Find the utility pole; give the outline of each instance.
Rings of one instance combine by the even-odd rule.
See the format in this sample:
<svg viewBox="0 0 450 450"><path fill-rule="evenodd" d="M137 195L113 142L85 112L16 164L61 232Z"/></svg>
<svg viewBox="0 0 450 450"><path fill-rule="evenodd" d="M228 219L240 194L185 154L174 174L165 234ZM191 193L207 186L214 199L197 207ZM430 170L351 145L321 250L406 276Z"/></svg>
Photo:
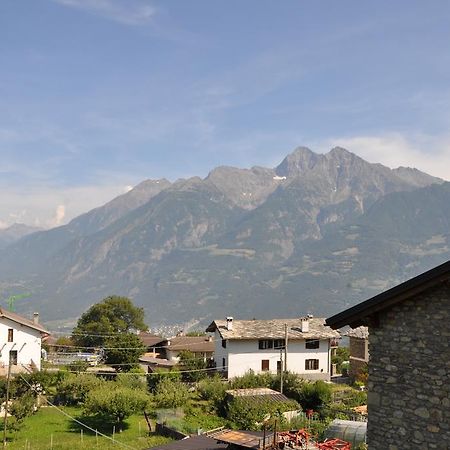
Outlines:
<svg viewBox="0 0 450 450"><path fill-rule="evenodd" d="M288 327L286 323L285 326L285 342L284 351L285 355L284 360L284 371L287 372L287 361L288 343Z"/></svg>
<svg viewBox="0 0 450 450"><path fill-rule="evenodd" d="M6 399L4 409L4 422L3 443L3 448L6 448L7 444L7 440L6 436L7 432L7 418L9 399L10 382L11 370L11 357L10 355L8 369L7 380Z"/></svg>
<svg viewBox="0 0 450 450"><path fill-rule="evenodd" d="M283 349L284 348L280 347L280 391L282 395L283 393L283 375L284 371L283 364Z"/></svg>

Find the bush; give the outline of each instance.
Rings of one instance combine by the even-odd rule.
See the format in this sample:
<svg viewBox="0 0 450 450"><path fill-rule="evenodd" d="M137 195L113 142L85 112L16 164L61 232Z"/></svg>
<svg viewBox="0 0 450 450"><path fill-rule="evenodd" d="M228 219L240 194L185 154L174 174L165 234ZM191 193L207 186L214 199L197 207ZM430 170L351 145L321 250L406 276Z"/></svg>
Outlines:
<svg viewBox="0 0 450 450"><path fill-rule="evenodd" d="M348 347L338 347L335 354L332 358L331 360L332 364L336 364L336 367L337 373L341 373L342 367L342 365L344 361L348 361L350 356L350 352Z"/></svg>
<svg viewBox="0 0 450 450"><path fill-rule="evenodd" d="M265 387L270 388L275 382L275 376L269 373L255 374L251 369L247 373L241 376L233 378L230 382L230 389L237 389L252 388Z"/></svg>
<svg viewBox="0 0 450 450"><path fill-rule="evenodd" d="M109 389L98 389L90 391L85 402L85 414L97 414L110 419L111 421L120 423L133 414L145 410L149 402L149 396L144 392L125 387L116 386Z"/></svg>
<svg viewBox="0 0 450 450"><path fill-rule="evenodd" d="M172 380L167 378L160 381L155 390L154 396L154 400L158 408L174 408L185 405L190 398L190 394L186 385L179 381Z"/></svg>
<svg viewBox="0 0 450 450"><path fill-rule="evenodd" d="M173 381L181 381L181 374L179 371L173 370L170 371L162 369L156 369L156 371L152 373L147 375L147 383L149 391L153 393L156 391L157 387L161 381L169 379Z"/></svg>
<svg viewBox="0 0 450 450"><path fill-rule="evenodd" d="M120 387L125 387L138 390L145 391L147 390L147 385L145 379L145 375L142 374L129 372L130 373L124 373L118 374L115 381L117 385L122 386Z"/></svg>
<svg viewBox="0 0 450 450"><path fill-rule="evenodd" d="M328 405L331 401L332 395L332 391L331 386L323 381L317 381L315 382L305 382L298 393L298 397L297 399L304 410L309 410L320 411L324 406Z"/></svg>
<svg viewBox="0 0 450 450"><path fill-rule="evenodd" d="M288 397L294 399L298 401L299 397L299 393L306 381L299 375L291 372L288 372L283 375L283 393ZM280 392L280 378L279 376L274 379L274 382L271 387L276 390Z"/></svg>
<svg viewBox="0 0 450 450"><path fill-rule="evenodd" d="M281 413L288 411L300 409L298 403L294 401L290 401L282 403L272 401L268 399L253 400L245 397L237 397L230 401L227 406L227 418L238 426L238 428L248 430L256 430L261 429L263 422L268 419L275 419L276 417L279 425L284 419Z"/></svg>
<svg viewBox="0 0 450 450"><path fill-rule="evenodd" d="M182 350L179 355L179 359L180 363L186 371L182 374L183 380L190 382L195 382L200 380L208 376L206 369L207 368L207 364L205 360L201 358L195 356L193 352L186 350Z"/></svg>
<svg viewBox="0 0 450 450"><path fill-rule="evenodd" d="M35 410L35 397L32 392L29 392L16 399L13 400L11 406L8 408L9 412L15 419L13 428L17 430L22 424L24 419L29 416L33 414Z"/></svg>
<svg viewBox="0 0 450 450"><path fill-rule="evenodd" d="M96 377L95 375L87 374L70 374L67 378L63 380L57 388L57 396L59 401L68 405L76 405L84 402L91 391L100 389L105 386L106 381Z"/></svg>
<svg viewBox="0 0 450 450"><path fill-rule="evenodd" d="M198 391L202 399L210 401L215 409L219 411L223 408L226 392L228 388L228 384L222 380L219 374L215 374L213 377L201 380L198 384Z"/></svg>

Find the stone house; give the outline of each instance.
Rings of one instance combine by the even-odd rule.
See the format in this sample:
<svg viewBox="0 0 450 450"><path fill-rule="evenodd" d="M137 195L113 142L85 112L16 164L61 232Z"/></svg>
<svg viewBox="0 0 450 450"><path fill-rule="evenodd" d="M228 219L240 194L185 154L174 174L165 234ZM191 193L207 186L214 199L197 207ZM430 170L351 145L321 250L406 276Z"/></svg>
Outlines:
<svg viewBox="0 0 450 450"><path fill-rule="evenodd" d="M320 380L329 380L331 375L331 359L333 350L337 345L340 336L338 332L325 325L325 319L311 316L285 319L255 320L235 320L229 316L226 320L214 320L205 331L214 333L214 363L216 368L229 378L243 375L251 370L255 373L267 372L272 373L278 373L283 370L299 374L306 379ZM287 351L285 351L285 342L287 336Z"/></svg>
<svg viewBox="0 0 450 450"><path fill-rule="evenodd" d="M349 351L350 355L349 359L350 365L349 375L354 380L358 375L367 365L369 360L368 343L368 328L364 326L362 326L348 330L344 335L349 338Z"/></svg>
<svg viewBox="0 0 450 450"><path fill-rule="evenodd" d="M352 327L368 326L369 334L368 422L367 439L370 450L431 449L450 449L450 260L441 265L340 313L327 319L327 324L336 329L348 325Z"/></svg>

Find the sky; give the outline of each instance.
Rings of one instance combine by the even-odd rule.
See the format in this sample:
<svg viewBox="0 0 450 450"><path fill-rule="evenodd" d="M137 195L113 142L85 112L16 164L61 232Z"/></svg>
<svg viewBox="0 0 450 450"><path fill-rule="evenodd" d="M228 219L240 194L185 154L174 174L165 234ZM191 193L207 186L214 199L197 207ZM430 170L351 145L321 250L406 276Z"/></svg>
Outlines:
<svg viewBox="0 0 450 450"><path fill-rule="evenodd" d="M218 165L274 167L298 146L306 146L321 154L336 146L342 146L371 162L379 162L391 167L410 166L450 181L450 1L427 2L410 0L366 2L358 0L283 0L229 0L222 2L207 0L1 0L0 13L0 228L18 222L44 227L58 226L126 191L144 179L204 176Z"/></svg>

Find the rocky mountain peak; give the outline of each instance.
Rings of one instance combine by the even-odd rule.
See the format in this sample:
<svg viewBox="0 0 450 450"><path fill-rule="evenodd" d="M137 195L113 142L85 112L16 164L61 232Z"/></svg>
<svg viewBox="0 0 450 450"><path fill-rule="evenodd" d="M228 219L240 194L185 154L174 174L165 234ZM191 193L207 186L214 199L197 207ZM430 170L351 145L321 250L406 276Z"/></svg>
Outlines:
<svg viewBox="0 0 450 450"><path fill-rule="evenodd" d="M275 171L278 176L295 176L305 171L314 167L320 157L319 155L313 152L307 147L298 147L290 154L276 167Z"/></svg>

